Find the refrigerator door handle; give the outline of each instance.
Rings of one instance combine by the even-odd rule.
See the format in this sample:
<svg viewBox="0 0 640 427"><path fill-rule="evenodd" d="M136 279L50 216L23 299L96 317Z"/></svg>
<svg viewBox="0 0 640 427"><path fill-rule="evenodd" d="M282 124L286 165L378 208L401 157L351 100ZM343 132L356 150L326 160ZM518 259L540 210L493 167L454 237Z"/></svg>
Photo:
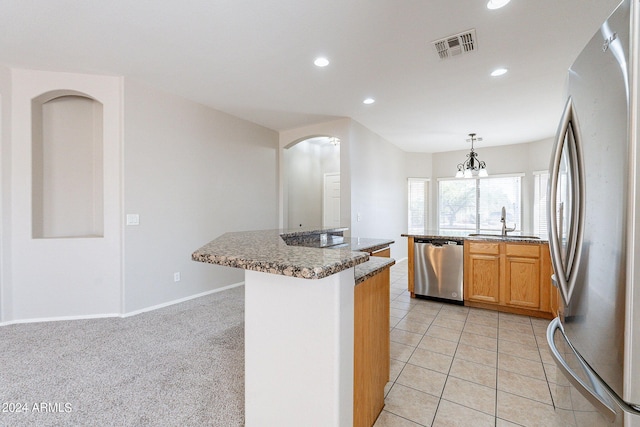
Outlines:
<svg viewBox="0 0 640 427"><path fill-rule="evenodd" d="M616 411L612 404L610 395L605 394L604 387L601 381L597 378L593 372L577 353L575 355L577 360L580 364L583 371L589 379L590 386L581 378L575 374L573 370L565 360L556 346L553 337L557 329L564 337L568 344L569 342L564 335L564 333L560 319L557 316L549 325L547 329L547 340L551 354L557 365L572 385L604 416L612 423L616 417ZM571 346L571 350L575 353L575 351Z"/></svg>
<svg viewBox="0 0 640 427"><path fill-rule="evenodd" d="M571 97L569 96L558 129L554 146L554 154L551 161L548 191L548 207L547 212L549 228L549 244L552 264L556 279L556 285L559 289L565 305L569 304L577 278L578 265L581 253L584 224L584 185L581 140L578 122ZM555 210L557 205L557 192L560 185L560 171L565 150L565 145L569 164L569 179L570 201L569 221L566 244L567 248L564 260L561 251L562 244L561 240L564 234L562 218L558 224L558 216ZM560 206L560 215L565 216L564 201Z"/></svg>

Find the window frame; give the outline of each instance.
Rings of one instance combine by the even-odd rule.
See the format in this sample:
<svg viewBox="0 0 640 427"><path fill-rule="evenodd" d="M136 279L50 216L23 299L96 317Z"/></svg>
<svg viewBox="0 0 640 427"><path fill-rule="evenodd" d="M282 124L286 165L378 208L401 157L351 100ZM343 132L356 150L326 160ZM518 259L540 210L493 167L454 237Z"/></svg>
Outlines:
<svg viewBox="0 0 640 427"><path fill-rule="evenodd" d="M540 197L536 197L536 193L540 191L540 183L539 181L540 177L546 175L547 187L550 176L549 170L538 170L532 172L533 178L533 185L534 189L532 211L532 228L535 235L546 236L548 232L548 225L547 210L546 206L548 202L547 188L544 189L544 192L539 194ZM544 219L544 232L541 231L540 224L537 224L537 219L541 214ZM541 209L540 204L541 200L545 200L544 206Z"/></svg>
<svg viewBox="0 0 640 427"><path fill-rule="evenodd" d="M423 182L425 190L424 207L423 205L424 213L424 225L423 230L427 230L429 227L429 222L431 210L429 209L430 205L431 190L430 189L431 178L421 177L407 177L407 229L409 233L416 232L417 228L412 227L412 223L411 219L412 209L411 186L411 182Z"/></svg>

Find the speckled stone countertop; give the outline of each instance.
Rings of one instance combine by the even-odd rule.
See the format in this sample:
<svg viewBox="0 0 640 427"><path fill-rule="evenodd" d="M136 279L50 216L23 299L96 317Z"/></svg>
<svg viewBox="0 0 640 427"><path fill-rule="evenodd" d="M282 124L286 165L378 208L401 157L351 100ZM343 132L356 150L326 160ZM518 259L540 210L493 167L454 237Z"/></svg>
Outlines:
<svg viewBox="0 0 640 427"><path fill-rule="evenodd" d="M359 251L374 252L381 249L387 247L394 242L393 240L383 239L361 238L345 238L345 243L347 243L352 251Z"/></svg>
<svg viewBox="0 0 640 427"><path fill-rule="evenodd" d="M464 240L479 240L505 242L513 242L546 244L548 241L546 236L528 235L524 235L521 233L513 233L506 236L501 236L497 231L495 234L491 233L487 233L484 235L473 235L476 233L462 232L442 231L442 232L430 230L420 230L402 234L403 237L426 238L441 239Z"/></svg>
<svg viewBox="0 0 640 427"><path fill-rule="evenodd" d="M340 244L332 247L311 247L287 245L283 238L303 236L324 233L334 233L339 234L346 229L292 230L269 230L225 233L197 250L192 255L192 259L196 261L244 269L307 279L320 279L365 262L369 259L368 253L352 251L352 244L344 245ZM350 243L350 239L344 241Z"/></svg>
<svg viewBox="0 0 640 427"><path fill-rule="evenodd" d="M374 276L379 273L386 268L388 268L395 264L395 260L392 258L390 258L371 256L367 262L355 266L355 283L356 285Z"/></svg>

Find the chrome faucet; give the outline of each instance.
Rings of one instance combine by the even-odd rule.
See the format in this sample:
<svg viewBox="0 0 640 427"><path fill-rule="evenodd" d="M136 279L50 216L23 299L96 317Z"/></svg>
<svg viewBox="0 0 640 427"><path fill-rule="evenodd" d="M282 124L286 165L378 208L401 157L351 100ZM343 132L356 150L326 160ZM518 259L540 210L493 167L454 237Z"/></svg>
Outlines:
<svg viewBox="0 0 640 427"><path fill-rule="evenodd" d="M508 231L509 232L513 231L516 229L516 225L514 222L514 227L510 228L509 229L506 225L506 210L504 206L503 205L501 212L501 218L500 222L502 223L502 230L501 232L502 236L506 236Z"/></svg>

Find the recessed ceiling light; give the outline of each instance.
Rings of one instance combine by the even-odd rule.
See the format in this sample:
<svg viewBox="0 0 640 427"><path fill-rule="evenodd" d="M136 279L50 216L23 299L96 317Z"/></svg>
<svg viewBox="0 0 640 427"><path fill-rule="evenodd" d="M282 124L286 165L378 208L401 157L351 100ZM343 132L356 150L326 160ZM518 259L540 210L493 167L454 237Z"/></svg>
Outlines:
<svg viewBox="0 0 640 427"><path fill-rule="evenodd" d="M509 0L489 0L487 4L487 8L490 9L498 9L503 7L511 1Z"/></svg>
<svg viewBox="0 0 640 427"><path fill-rule="evenodd" d="M319 57L314 60L314 64L319 67L324 67L328 65L329 65L329 61L327 58L323 57Z"/></svg>
<svg viewBox="0 0 640 427"><path fill-rule="evenodd" d="M489 74L493 77L501 76L507 73L508 71L508 69L504 68L498 68L494 70Z"/></svg>
<svg viewBox="0 0 640 427"><path fill-rule="evenodd" d="M365 104L370 105L368 104L373 104L375 101L375 99L369 97L369 98L364 99L363 102Z"/></svg>

